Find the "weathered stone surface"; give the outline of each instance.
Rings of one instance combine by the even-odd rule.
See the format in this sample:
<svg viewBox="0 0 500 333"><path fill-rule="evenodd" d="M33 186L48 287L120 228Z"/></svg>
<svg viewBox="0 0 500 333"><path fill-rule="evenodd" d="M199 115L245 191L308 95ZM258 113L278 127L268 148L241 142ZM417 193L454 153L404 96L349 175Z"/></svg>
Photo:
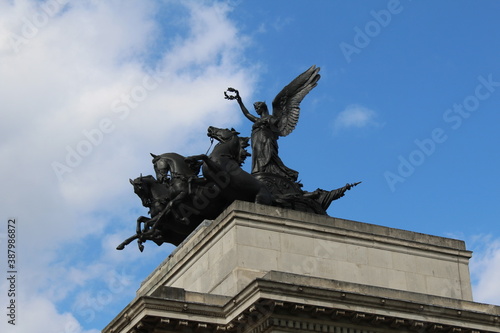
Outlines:
<svg viewBox="0 0 500 333"><path fill-rule="evenodd" d="M281 272L271 271L262 277L254 279L234 297L192 292L170 287L161 287L149 296L140 296L135 299L104 329L102 333L118 333L223 332L242 333L311 332L371 333L422 332L446 333L453 332L487 333L500 331L500 307L461 300L364 285L327 279L323 279Z"/></svg>
<svg viewBox="0 0 500 333"><path fill-rule="evenodd" d="M500 332L500 307L472 302L471 298L468 262L471 255L462 241L426 235L368 224L241 202L236 202L215 221L204 223L159 266L142 284L135 299L104 329L102 333L155 333L188 332L238 333L309 332L372 333L423 332L445 333L454 332L485 333Z"/></svg>
<svg viewBox="0 0 500 333"><path fill-rule="evenodd" d="M218 219L201 227L194 233L146 280L138 291L138 295L149 295L162 286L181 288L189 291L227 296L233 296L245 288L253 279L262 277L271 271L277 271L314 277L465 300L472 300L468 263L471 253L465 249L465 244L461 241L352 221L243 202L235 202Z"/></svg>

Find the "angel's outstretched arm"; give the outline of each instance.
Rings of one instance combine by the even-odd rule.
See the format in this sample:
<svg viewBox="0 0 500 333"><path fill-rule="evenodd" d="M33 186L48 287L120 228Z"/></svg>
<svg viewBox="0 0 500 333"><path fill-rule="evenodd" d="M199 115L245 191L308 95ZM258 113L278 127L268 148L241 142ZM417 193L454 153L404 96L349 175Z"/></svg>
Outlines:
<svg viewBox="0 0 500 333"><path fill-rule="evenodd" d="M234 94L236 95L229 97L226 93L226 98L229 99L236 99L243 113L250 121L255 122L259 119L258 118L250 113L243 103L241 98L239 94L239 91L233 88L228 88L228 91L236 93Z"/></svg>
<svg viewBox="0 0 500 333"><path fill-rule="evenodd" d="M237 99L237 101L243 113L250 121L255 122L259 119L258 118L250 113L243 103L241 97L238 96Z"/></svg>

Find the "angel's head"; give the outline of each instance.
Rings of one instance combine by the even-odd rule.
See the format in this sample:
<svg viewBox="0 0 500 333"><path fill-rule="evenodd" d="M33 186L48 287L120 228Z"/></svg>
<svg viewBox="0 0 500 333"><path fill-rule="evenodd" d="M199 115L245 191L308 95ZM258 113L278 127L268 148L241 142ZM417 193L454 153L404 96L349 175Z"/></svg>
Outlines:
<svg viewBox="0 0 500 333"><path fill-rule="evenodd" d="M253 104L256 112L261 116L265 116L269 115L269 113L268 108L265 102L256 102Z"/></svg>

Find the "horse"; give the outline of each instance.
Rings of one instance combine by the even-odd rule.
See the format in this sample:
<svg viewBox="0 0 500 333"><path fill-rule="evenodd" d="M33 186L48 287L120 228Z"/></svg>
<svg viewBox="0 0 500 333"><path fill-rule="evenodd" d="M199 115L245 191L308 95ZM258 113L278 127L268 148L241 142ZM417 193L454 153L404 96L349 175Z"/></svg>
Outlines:
<svg viewBox="0 0 500 333"><path fill-rule="evenodd" d="M185 157L176 153L165 153L160 155L150 154L153 158L152 162L154 166L156 177L159 182L168 186L172 194L171 202L169 203L170 207L174 206L186 199L186 197L192 192L192 183L196 182L200 184L204 182L204 180L199 178L198 175L200 171L201 163L191 162L192 163L187 162ZM186 224L190 223L185 217L177 215L176 218ZM173 213L176 214L175 210Z"/></svg>
<svg viewBox="0 0 500 333"><path fill-rule="evenodd" d="M142 176L130 181L134 188L134 192L138 195L142 202L143 206L149 208L149 213L152 218L141 216L137 219L136 234L130 237L120 244L116 249L121 250L135 239L138 239L139 250L143 250L143 243L147 240L152 240L160 246L164 241L176 245L180 244L185 238L195 227L185 225L171 216L172 208L170 204L172 195L171 189L167 186L156 181L152 175ZM141 224L144 224L144 228L141 228Z"/></svg>
<svg viewBox="0 0 500 333"><path fill-rule="evenodd" d="M209 181L216 183L221 189L221 195L230 202L237 200L253 202L269 205L273 203L272 194L261 181L242 169L241 166L245 158L250 155L245 149L248 145L249 138L245 137L238 137L240 133L233 129L223 129L210 126L208 129L207 134L210 138L218 141L211 154L207 156L204 154L188 157L187 161L199 160L203 161L202 170L203 176Z"/></svg>
<svg viewBox="0 0 500 333"><path fill-rule="evenodd" d="M152 176L142 176L130 182L134 187L134 191L141 199L144 206L148 207L151 218L142 216L137 219L136 234L130 237L117 247L120 251L133 240L138 238L139 250L143 250L143 243L147 240L151 240L159 245L166 242L178 245L205 219L212 220L221 214L233 201L238 200L253 202L270 205L273 201L271 194L264 184L253 176L241 169L241 165L249 153L244 149L249 146L248 142L249 138L240 138L234 129L221 129L209 126L207 133L209 137L218 141L210 155L198 155L187 157L174 153L167 153L159 155L152 154L156 178ZM204 177L199 177L200 167Z"/></svg>
<svg viewBox="0 0 500 333"><path fill-rule="evenodd" d="M137 220L136 234L128 238L116 248L120 250L137 238L140 251L145 247L141 244L150 239L159 245L165 242L178 245L202 222L206 219L213 220L231 203L219 197L221 189L214 183L210 182L199 183L195 182L189 184L190 191L180 196L173 181L175 177L164 183L160 183L152 175L138 177L130 183L134 186L134 191L140 198L144 206L149 208L150 218L141 215ZM140 228L143 223L144 227Z"/></svg>

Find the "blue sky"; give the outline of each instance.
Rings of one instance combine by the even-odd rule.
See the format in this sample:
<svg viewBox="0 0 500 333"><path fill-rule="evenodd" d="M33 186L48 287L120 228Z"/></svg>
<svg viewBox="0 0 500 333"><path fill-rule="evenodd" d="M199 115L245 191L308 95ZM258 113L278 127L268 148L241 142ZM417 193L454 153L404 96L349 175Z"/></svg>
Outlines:
<svg viewBox="0 0 500 333"><path fill-rule="evenodd" d="M319 84L302 102L299 124L293 133L279 140L281 157L286 165L300 172L299 176L306 190L338 188L349 182L364 181L330 206L331 216L464 240L474 255L470 265L475 301L500 305L500 278L499 177L500 158L495 143L499 142L500 102L500 29L498 1L388 1L126 1L0 1L0 98L2 102L0 179L2 184L0 242L5 249L7 219L18 220L19 318L16 328L1 322L2 332L98 332L132 299L141 281L171 252L174 246L148 244L142 254L133 246L117 252L114 247L134 232L134 219L145 214L127 179L153 173L149 154L173 151L186 155L203 153L208 149L207 126L232 127L249 136L251 125L234 102L223 100L223 91L230 86L237 88L248 107L256 100L271 101L284 85L313 64L322 68ZM0 300L4 303L7 285L3 280ZM7 271L2 258L1 269Z"/></svg>

